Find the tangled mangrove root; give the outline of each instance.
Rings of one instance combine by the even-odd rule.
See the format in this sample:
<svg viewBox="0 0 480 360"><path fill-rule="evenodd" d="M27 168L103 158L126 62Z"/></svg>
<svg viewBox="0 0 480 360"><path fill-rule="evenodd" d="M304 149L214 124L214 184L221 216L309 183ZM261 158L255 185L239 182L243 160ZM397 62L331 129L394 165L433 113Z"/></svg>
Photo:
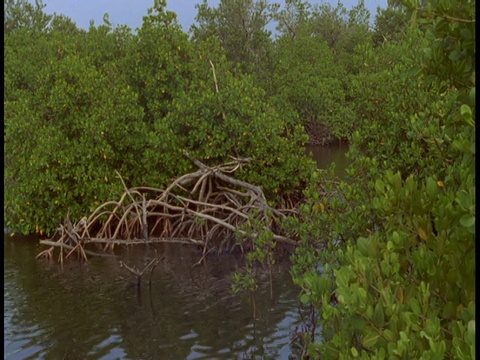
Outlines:
<svg viewBox="0 0 480 360"><path fill-rule="evenodd" d="M109 201L101 205L90 215L72 224L68 216L51 239L39 241L50 248L41 252L37 257L53 258L54 248L60 248L58 259L61 263L75 253L80 259L87 260L87 256L112 256L115 246L156 243L171 243L188 244L201 247L203 256L214 250L220 253L238 248L241 252L246 251L252 242L238 241L239 237L255 238L257 231L267 229L273 233L273 238L277 243L296 244L294 240L282 235L278 229L278 219L296 214L295 208L275 209L269 206L261 188L235 178L231 174L241 167L249 163L252 159L235 159L231 162L212 167L207 166L184 151L184 155L198 167L198 171L181 176L174 181L165 190L149 187L138 187L127 189L120 175L118 175L124 186L125 191L118 201ZM247 231L245 226L253 221L262 224L260 229ZM97 247L94 251L85 247Z"/></svg>

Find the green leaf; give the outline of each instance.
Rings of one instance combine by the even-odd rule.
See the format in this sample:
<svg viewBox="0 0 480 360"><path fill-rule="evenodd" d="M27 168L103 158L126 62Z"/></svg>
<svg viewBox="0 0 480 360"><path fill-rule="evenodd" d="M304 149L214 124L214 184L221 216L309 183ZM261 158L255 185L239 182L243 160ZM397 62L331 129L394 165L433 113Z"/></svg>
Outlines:
<svg viewBox="0 0 480 360"><path fill-rule="evenodd" d="M433 337L434 336L438 334L440 330L440 320L436 317L432 318L430 318L426 320L425 327L426 332L428 335Z"/></svg>
<svg viewBox="0 0 480 360"><path fill-rule="evenodd" d="M408 70L407 74L412 77L416 77L417 76L421 73L422 69L422 67L418 65L415 65Z"/></svg>
<svg viewBox="0 0 480 360"><path fill-rule="evenodd" d="M468 323L467 328L466 341L467 339L468 343L474 345L475 343L475 320L470 320Z"/></svg>
<svg viewBox="0 0 480 360"><path fill-rule="evenodd" d="M414 179L412 175L411 175L406 179L405 184L405 188L408 192L409 194L413 194L416 188L416 184Z"/></svg>
<svg viewBox="0 0 480 360"><path fill-rule="evenodd" d="M476 102L475 101L475 87L472 87L472 88L469 93L469 99L471 102L472 103Z"/></svg>
<svg viewBox="0 0 480 360"><path fill-rule="evenodd" d="M453 61L457 61L462 58L462 56L460 52L456 50L455 50L451 52L449 56L449 59Z"/></svg>
<svg viewBox="0 0 480 360"><path fill-rule="evenodd" d="M363 256L368 257L370 253L371 247L370 243L370 239L362 237L360 237L357 241L357 247L359 251Z"/></svg>
<svg viewBox="0 0 480 360"><path fill-rule="evenodd" d="M343 267L339 269L334 271L336 277L337 283L339 287L348 287L348 284L352 275L352 270L347 267Z"/></svg>
<svg viewBox="0 0 480 360"><path fill-rule="evenodd" d="M470 320L468 323L468 332L475 334L475 320Z"/></svg>
<svg viewBox="0 0 480 360"><path fill-rule="evenodd" d="M362 331L365 329L366 325L366 321L363 317L357 316L356 316L351 319L351 327L357 330Z"/></svg>
<svg viewBox="0 0 480 360"><path fill-rule="evenodd" d="M421 312L420 304L416 298L411 298L409 302L410 306L412 310L415 315L420 316Z"/></svg>
<svg viewBox="0 0 480 360"><path fill-rule="evenodd" d="M373 320L376 326L379 327L383 327L385 324L385 320L384 316L383 307L380 302L378 302L375 307L373 318Z"/></svg>
<svg viewBox="0 0 480 360"><path fill-rule="evenodd" d="M391 343L394 342L395 338L394 333L389 329L384 329L383 331L383 335L387 341Z"/></svg>
<svg viewBox="0 0 480 360"><path fill-rule="evenodd" d="M394 250L394 245L392 241L387 241L387 250L391 252Z"/></svg>
<svg viewBox="0 0 480 360"><path fill-rule="evenodd" d="M460 111L462 116L463 117L467 116L471 117L472 116L472 112L471 108L467 105L462 103Z"/></svg>
<svg viewBox="0 0 480 360"><path fill-rule="evenodd" d="M385 184L382 180L378 179L375 182L375 189L377 193L378 194L380 195L384 193L385 189Z"/></svg>
<svg viewBox="0 0 480 360"><path fill-rule="evenodd" d="M452 144L453 147L458 150L462 152L470 152L471 148L471 146L470 141L469 141L465 139L455 139Z"/></svg>
<svg viewBox="0 0 480 360"><path fill-rule="evenodd" d="M309 304L311 299L311 296L310 295L306 293L302 293L300 296L300 301L304 304Z"/></svg>
<svg viewBox="0 0 480 360"><path fill-rule="evenodd" d="M445 306L443 310L443 318L448 319L452 315L453 309L453 304L450 300Z"/></svg>
<svg viewBox="0 0 480 360"><path fill-rule="evenodd" d="M428 196L431 198L434 198L438 192L438 187L436 181L431 177L430 176L427 180L426 188Z"/></svg>
<svg viewBox="0 0 480 360"><path fill-rule="evenodd" d="M355 358L359 356L359 352L358 351L355 347L351 347L351 352L353 357L355 357Z"/></svg>
<svg viewBox="0 0 480 360"><path fill-rule="evenodd" d="M472 34L470 30L467 28L462 28L460 31L460 36L465 39L468 40L472 38Z"/></svg>
<svg viewBox="0 0 480 360"><path fill-rule="evenodd" d="M465 190L458 191L455 199L460 206L464 209L469 209L470 206L472 201L470 196L469 195Z"/></svg>
<svg viewBox="0 0 480 360"><path fill-rule="evenodd" d="M362 345L367 348L373 347L377 342L380 336L377 332L371 331L364 336L362 341Z"/></svg>
<svg viewBox="0 0 480 360"><path fill-rule="evenodd" d="M392 235L391 236L393 244L397 245L397 246L401 244L401 238L398 232L397 231L393 231Z"/></svg>
<svg viewBox="0 0 480 360"><path fill-rule="evenodd" d="M467 214L465 214L460 218L460 222L462 226L468 228L474 225L475 223L475 216Z"/></svg>

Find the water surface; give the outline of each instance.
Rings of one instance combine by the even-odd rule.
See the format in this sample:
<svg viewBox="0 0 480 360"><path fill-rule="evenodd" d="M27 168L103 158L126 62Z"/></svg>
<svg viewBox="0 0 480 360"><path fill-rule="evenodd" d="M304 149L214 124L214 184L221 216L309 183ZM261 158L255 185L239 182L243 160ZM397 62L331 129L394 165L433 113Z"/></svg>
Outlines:
<svg viewBox="0 0 480 360"><path fill-rule="evenodd" d="M335 175L340 178L344 178L345 172L346 167L349 165L350 161L346 156L346 152L348 151L348 143L346 142L338 141L326 146L308 145L306 148L307 153L311 154L313 159L317 162L319 169L324 169L330 166L335 162Z"/></svg>
<svg viewBox="0 0 480 360"><path fill-rule="evenodd" d="M158 254L164 254L167 258L160 263L152 274L150 287L147 274L138 293L133 276L120 267L117 259L91 259L87 265L81 265L76 260L67 262L62 270L58 263L35 260L36 253L45 248L38 246L38 240L17 235L12 238L4 236L4 359L298 359L300 351L298 344L290 340L308 325L308 309L303 309L298 300L298 290L292 283L286 263L275 265L273 273L273 300L270 297L267 272L261 273L260 290L254 295L258 318L254 321L251 298L246 294L233 294L231 287L233 273L241 264L240 258L229 255L209 258L206 265L191 267L199 258L192 248L184 246L157 247ZM121 258L127 265L142 268L154 255L151 250L136 246L120 251Z"/></svg>

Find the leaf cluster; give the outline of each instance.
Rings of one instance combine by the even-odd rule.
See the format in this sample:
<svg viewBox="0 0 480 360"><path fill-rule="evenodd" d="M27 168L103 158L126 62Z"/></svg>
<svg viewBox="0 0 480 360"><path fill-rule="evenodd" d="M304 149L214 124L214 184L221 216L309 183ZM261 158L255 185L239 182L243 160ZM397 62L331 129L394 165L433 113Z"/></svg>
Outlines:
<svg viewBox="0 0 480 360"><path fill-rule="evenodd" d="M5 117L4 134L5 166L4 180L6 191L4 212L7 226L23 233L51 233L69 211L72 218L79 218L101 203L118 196L122 188L116 172L120 173L128 187L147 185L160 187L192 168L180 153L184 150L208 164L223 162L231 157L252 157L252 165L240 172L241 179L264 186L264 192L277 200L302 185L302 180L315 164L304 153L302 145L307 141L302 126L289 126L251 75L242 74L227 58L225 52L214 39L195 43L182 31L174 13L165 11L165 1L157 1L145 17L141 28L134 35L126 25L113 29L106 14L103 25L96 26L92 23L88 31L79 29L65 16L53 16L47 24L41 6L19 5L12 10L11 20L15 25L5 32ZM29 18L33 23L24 25Z"/></svg>
<svg viewBox="0 0 480 360"><path fill-rule="evenodd" d="M416 19L422 27L412 26L403 40L374 47L368 45L361 48L364 66L355 78L354 109L359 118L350 140L349 158L353 159L346 180L336 184L326 172L315 174L306 193L309 201L301 210L303 219L291 220L290 229L299 237L301 245L293 256L292 277L302 289L302 300L319 308L323 335L323 343L312 343L309 349L311 357L344 358L473 358L475 354L474 236L475 232L475 105L470 99L476 88L470 79L474 72L474 53L469 36L456 36L469 31L471 24L466 17L460 18L454 7L437 8L429 2L426 8ZM463 49L462 57L450 56L453 38L457 49ZM465 3L463 14L470 14L473 5ZM418 57L421 52L432 56ZM446 22L448 26L437 26Z"/></svg>

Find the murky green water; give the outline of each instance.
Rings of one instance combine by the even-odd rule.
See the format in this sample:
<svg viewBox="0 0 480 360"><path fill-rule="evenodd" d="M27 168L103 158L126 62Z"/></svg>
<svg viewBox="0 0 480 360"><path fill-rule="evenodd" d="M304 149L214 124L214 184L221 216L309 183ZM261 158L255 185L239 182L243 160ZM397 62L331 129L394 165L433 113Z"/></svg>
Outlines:
<svg viewBox="0 0 480 360"><path fill-rule="evenodd" d="M34 259L39 250L36 239L5 236L4 243L4 359L248 359L297 359L300 351L290 339L308 323L308 309L303 309L298 301L298 293L291 281L286 263L274 267L273 286L274 299L270 299L267 275L254 299L258 317L254 322L251 300L248 295L234 295L231 290L231 274L241 265L239 259L233 256L211 257L204 266L191 267L199 258L188 246L157 247L158 254L165 254L166 258L153 272L150 287L146 276L138 293L132 276L118 265L118 259L92 259L88 265L81 266L75 261L65 264L63 271L58 264ZM136 247L121 252L121 258L127 265L141 267L154 254L144 248Z"/></svg>
<svg viewBox="0 0 480 360"><path fill-rule="evenodd" d="M119 260L123 260L127 265L142 268L154 256L153 248L133 247L121 250L117 259L91 259L87 266L69 260L62 269L58 263L36 260L35 256L45 248L40 246L37 239L16 235L12 238L5 234L4 239L4 359L237 359L299 359L301 351L296 336L309 327L309 309L302 307L298 300L298 289L292 284L287 261L278 263L273 270L273 299L271 299L267 272L262 273L259 290L255 295L256 317L254 321L251 297L246 294L233 294L231 287L233 273L242 265L239 257L228 255L208 258L206 265L191 267L200 257L192 248L177 245L156 247L157 252L166 256L152 274L150 287L146 274L139 292L131 274L119 267ZM346 165L346 145L338 144L334 146L310 148L321 169L333 161L337 162L337 173L340 177Z"/></svg>
<svg viewBox="0 0 480 360"><path fill-rule="evenodd" d="M306 146L307 153L311 153L312 157L317 163L319 168L322 169L326 168L335 162L335 175L340 178L344 177L346 168L350 162L346 157L346 153L348 150L348 143L344 142L337 142L330 145L324 146Z"/></svg>

